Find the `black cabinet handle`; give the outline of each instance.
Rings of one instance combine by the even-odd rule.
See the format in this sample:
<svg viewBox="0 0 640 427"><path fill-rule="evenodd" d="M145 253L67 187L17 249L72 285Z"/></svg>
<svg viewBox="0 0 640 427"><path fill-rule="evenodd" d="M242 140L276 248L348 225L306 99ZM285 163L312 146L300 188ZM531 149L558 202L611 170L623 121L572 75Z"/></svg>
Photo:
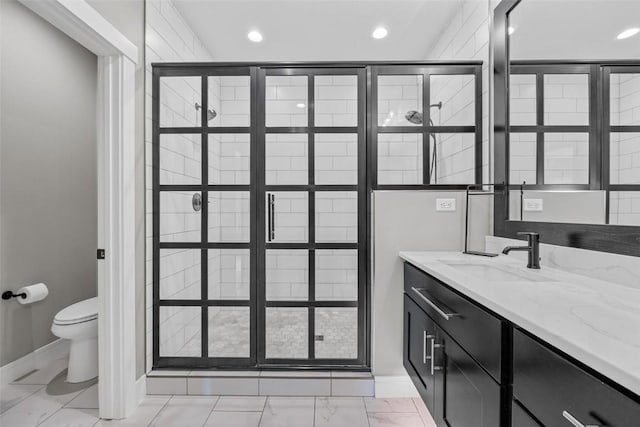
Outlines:
<svg viewBox="0 0 640 427"><path fill-rule="evenodd" d="M593 424L585 424L581 422L570 413L565 410L562 412L562 416L567 420L575 427L601 427L601 426Z"/></svg>

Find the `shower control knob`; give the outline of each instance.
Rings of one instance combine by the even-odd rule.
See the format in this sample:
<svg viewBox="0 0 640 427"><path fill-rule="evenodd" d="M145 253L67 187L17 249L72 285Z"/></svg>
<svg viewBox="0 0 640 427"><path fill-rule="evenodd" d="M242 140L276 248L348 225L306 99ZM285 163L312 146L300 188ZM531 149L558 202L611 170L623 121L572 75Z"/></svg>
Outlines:
<svg viewBox="0 0 640 427"><path fill-rule="evenodd" d="M201 210L202 208L202 198L201 193L195 193L192 198L192 204L193 210L197 212Z"/></svg>

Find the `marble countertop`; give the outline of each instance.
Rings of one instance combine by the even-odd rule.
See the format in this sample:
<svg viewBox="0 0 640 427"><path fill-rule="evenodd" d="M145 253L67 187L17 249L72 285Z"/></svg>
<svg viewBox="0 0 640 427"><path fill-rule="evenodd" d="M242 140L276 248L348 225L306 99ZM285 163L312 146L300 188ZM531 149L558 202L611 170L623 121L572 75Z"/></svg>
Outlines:
<svg viewBox="0 0 640 427"><path fill-rule="evenodd" d="M522 261L503 255L493 258L488 258L453 252L400 252L400 257L522 328L535 335L640 396L640 289L607 282L543 266L541 270L528 269ZM464 268L456 268L456 264L472 264L493 265L505 271L523 275L522 280L516 276L508 280L489 280L476 272L464 272Z"/></svg>

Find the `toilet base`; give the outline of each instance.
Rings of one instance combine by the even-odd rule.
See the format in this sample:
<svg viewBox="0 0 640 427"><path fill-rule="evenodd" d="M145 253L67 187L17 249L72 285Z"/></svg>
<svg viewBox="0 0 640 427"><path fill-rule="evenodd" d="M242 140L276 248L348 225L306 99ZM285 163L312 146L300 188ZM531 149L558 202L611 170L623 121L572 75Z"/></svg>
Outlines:
<svg viewBox="0 0 640 427"><path fill-rule="evenodd" d="M70 349L68 365L67 382L72 383L78 383L90 380L98 376L98 341L97 337L90 337L82 339L70 339Z"/></svg>

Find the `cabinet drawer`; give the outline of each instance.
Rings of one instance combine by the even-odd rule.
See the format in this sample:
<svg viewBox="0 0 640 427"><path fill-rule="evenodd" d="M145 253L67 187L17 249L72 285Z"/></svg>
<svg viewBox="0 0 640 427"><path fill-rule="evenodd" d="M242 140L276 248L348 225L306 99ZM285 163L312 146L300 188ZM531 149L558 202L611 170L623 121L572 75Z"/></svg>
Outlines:
<svg viewBox="0 0 640 427"><path fill-rule="evenodd" d="M514 400L512 403L512 427L541 427L539 423L534 419Z"/></svg>
<svg viewBox="0 0 640 427"><path fill-rule="evenodd" d="M640 404L609 386L557 353L542 345L521 331L514 329L514 356L513 395L520 402L545 426L572 427L573 423L567 419L571 416L583 424L612 427L638 427L640 423Z"/></svg>
<svg viewBox="0 0 640 427"><path fill-rule="evenodd" d="M464 348L474 359L490 373L497 382L501 382L501 356L502 326L500 320L482 308L447 287L436 279L429 276L409 263L405 263L404 271L405 277L405 291L435 322ZM447 320L442 313L456 313Z"/></svg>

